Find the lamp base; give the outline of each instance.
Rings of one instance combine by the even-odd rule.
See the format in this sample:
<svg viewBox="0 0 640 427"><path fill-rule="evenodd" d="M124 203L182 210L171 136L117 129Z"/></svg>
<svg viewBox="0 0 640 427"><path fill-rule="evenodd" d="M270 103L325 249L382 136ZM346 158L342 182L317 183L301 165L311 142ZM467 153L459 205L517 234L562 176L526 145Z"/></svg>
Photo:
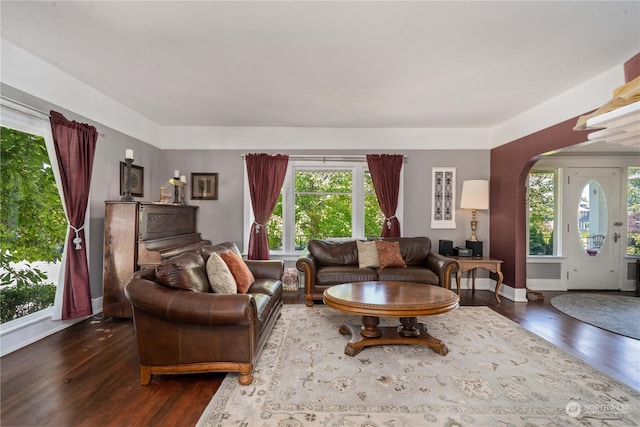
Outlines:
<svg viewBox="0 0 640 427"><path fill-rule="evenodd" d="M476 234L477 224L476 216L476 212L475 208L472 212L471 229L472 233L470 238L468 240L473 242L478 241Z"/></svg>

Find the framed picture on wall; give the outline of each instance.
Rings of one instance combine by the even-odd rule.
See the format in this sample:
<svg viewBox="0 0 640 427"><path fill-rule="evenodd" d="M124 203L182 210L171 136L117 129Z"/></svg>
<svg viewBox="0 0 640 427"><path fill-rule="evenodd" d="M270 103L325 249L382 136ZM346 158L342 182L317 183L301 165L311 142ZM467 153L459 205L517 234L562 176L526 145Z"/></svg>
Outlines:
<svg viewBox="0 0 640 427"><path fill-rule="evenodd" d="M191 173L191 200L218 200L218 173Z"/></svg>
<svg viewBox="0 0 640 427"><path fill-rule="evenodd" d="M131 196L136 197L143 197L144 187L144 169L142 166L132 165L131 168ZM120 162L120 196L124 195L125 177L126 170L126 166L125 162Z"/></svg>

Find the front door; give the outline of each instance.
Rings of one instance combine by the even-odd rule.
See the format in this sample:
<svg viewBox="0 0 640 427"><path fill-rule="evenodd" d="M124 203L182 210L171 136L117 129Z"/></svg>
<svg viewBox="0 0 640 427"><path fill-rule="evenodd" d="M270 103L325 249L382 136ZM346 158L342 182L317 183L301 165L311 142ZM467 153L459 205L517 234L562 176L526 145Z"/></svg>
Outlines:
<svg viewBox="0 0 640 427"><path fill-rule="evenodd" d="M616 290L620 289L620 279L619 262L622 239L624 219L620 217L620 188L622 169L618 168L567 168L564 225L567 238L565 239L567 260L567 286L569 290L585 289Z"/></svg>

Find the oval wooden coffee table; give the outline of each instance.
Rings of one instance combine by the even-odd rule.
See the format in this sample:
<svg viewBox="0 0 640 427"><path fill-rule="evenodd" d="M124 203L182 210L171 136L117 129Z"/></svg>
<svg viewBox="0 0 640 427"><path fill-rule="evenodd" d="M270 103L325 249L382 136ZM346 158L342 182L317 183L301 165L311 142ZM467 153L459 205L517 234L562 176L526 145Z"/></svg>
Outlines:
<svg viewBox="0 0 640 427"><path fill-rule="evenodd" d="M398 344L415 344L428 346L435 352L443 356L449 353L447 346L440 340L428 334L426 325L417 322L417 316L425 316L448 312L458 307L460 298L450 290L437 286L408 282L384 281L370 281L340 284L327 289L323 293L324 303L328 306L344 312L362 315L362 325L345 324L340 327L339 332L344 335L350 334L351 338L345 348L345 354L353 357L365 347L377 345ZM399 317L401 325L397 327L379 327L379 317Z"/></svg>

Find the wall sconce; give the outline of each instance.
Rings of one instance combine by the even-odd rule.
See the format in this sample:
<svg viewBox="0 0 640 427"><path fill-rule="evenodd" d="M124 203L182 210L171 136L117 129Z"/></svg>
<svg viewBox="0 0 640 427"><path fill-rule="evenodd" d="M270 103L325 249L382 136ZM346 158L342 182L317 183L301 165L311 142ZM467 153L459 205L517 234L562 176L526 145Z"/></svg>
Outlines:
<svg viewBox="0 0 640 427"><path fill-rule="evenodd" d="M472 209L472 215L471 226L472 234L469 240L474 242L478 241L476 234L477 223L476 216L476 210L485 210L489 208L489 184L487 180L469 180L463 182L460 209Z"/></svg>

